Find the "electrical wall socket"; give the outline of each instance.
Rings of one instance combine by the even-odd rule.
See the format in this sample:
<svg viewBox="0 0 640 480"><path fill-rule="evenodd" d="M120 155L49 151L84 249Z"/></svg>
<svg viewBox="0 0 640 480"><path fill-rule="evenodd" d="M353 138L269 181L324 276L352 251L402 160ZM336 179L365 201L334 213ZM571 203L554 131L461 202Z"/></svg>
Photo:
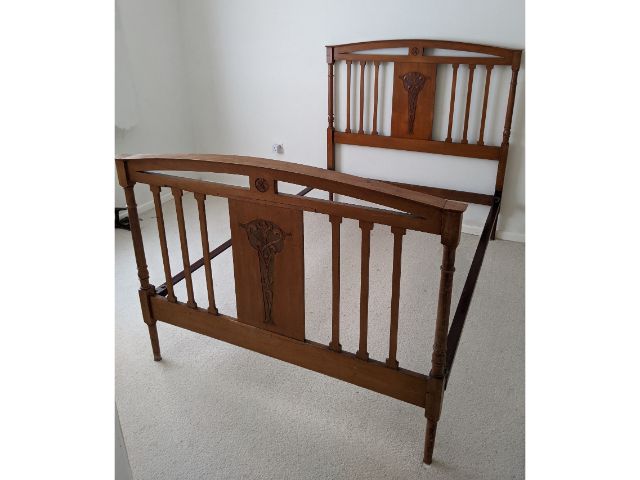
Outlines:
<svg viewBox="0 0 640 480"><path fill-rule="evenodd" d="M285 152L284 151L283 144L273 144L272 147L272 152L275 153L281 154Z"/></svg>

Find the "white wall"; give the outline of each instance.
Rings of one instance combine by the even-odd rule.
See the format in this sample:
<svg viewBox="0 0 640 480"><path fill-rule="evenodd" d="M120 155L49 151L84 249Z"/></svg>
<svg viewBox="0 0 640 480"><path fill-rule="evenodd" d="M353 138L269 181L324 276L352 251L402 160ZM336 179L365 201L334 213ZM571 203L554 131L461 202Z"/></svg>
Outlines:
<svg viewBox="0 0 640 480"><path fill-rule="evenodd" d="M194 0L179 4L196 145L200 151L270 157L322 167L326 166L326 78L325 45L377 39L408 38L448 39L524 49L524 0L502 0L445 2L434 0L359 0L355 1L237 0L232 2L220 0ZM491 162L360 147L338 146L337 167L342 171L376 178L493 193L496 163ZM524 71L522 67L519 79L503 205L498 231L503 238L524 240ZM478 232L486 217L487 207L471 206L465 215L465 230ZM270 149L273 142L284 142L285 154L275 156ZM476 82L476 92L480 92L482 83ZM506 102L507 85L502 85ZM500 84L495 73L493 84Z"/></svg>
<svg viewBox="0 0 640 480"><path fill-rule="evenodd" d="M115 145L116 153L178 153L193 152L195 148L191 116L188 100L185 70L185 58L182 47L177 1L172 0L119 0L116 5L116 19L120 27L115 30L129 58L116 58L116 69L127 63L135 100L136 125L126 131L116 128ZM148 188L136 186L136 198L138 205L147 206L152 199ZM116 180L115 199L117 206L125 206L124 194ZM116 97L126 94L116 89Z"/></svg>
<svg viewBox="0 0 640 480"><path fill-rule="evenodd" d="M144 61L136 67L147 84L160 81L165 90L178 89L184 81L182 96L176 91L173 105L161 105L162 112L153 112L145 134L140 132L136 142L121 142L120 151L192 151L260 156L324 167L326 163L326 76L325 45L377 39L408 38L448 39L524 49L524 0L499 0L446 2L434 0L333 0L313 1L279 0L205 0L145 2L129 0L127 10L143 30L137 32L135 56ZM492 162L362 147L338 146L337 163L340 171L377 178L489 193L493 193L496 164ZM524 89L525 65L520 72L503 204L498 233L503 238L524 241ZM478 232L486 217L487 207L471 206L465 215L465 231ZM180 113L172 121L185 128L179 134L166 124L157 125L164 113L174 108ZM285 154L272 155L271 143L284 143ZM186 79L179 78L181 47ZM170 56L172 61L161 66L155 56ZM477 81L474 102L478 100L482 83ZM169 18L177 8L177 25ZM494 73L493 85L500 85L500 78ZM142 70L153 69L146 77ZM337 106L339 127L341 109Z"/></svg>

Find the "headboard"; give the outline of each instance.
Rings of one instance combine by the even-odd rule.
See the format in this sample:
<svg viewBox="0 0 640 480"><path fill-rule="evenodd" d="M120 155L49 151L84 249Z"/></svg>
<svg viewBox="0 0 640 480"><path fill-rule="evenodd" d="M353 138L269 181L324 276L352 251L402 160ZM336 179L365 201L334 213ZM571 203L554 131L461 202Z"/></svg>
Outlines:
<svg viewBox="0 0 640 480"><path fill-rule="evenodd" d="M518 74L522 51L468 43L437 40L384 40L327 46L328 82L327 168L335 171L335 144L344 144L412 151L489 160L497 163L494 195L417 185L397 184L402 186L453 200L492 206L495 196L500 197L503 191ZM436 77L445 67L451 69L451 81L449 85L438 85L449 89L449 111L438 113L447 116L448 120L445 138L434 138L435 102L438 84ZM380 66L386 63L393 64L390 135L380 133L379 97L381 90L379 84ZM339 62L346 62L346 112L346 128L342 131L336 130L334 111L334 69ZM492 144L486 137L488 104L500 94L507 98L500 144ZM464 118L460 136L454 133L457 91L465 87L458 80L466 81L464 96ZM507 88L491 88L492 72L511 67L511 78ZM473 91L482 88L482 107L474 109L472 101ZM373 99L365 97L365 81L373 76L373 85L368 87ZM470 132L470 118L479 117L478 130ZM359 78L359 85L352 85L354 65ZM365 104L372 117L370 122L365 117ZM352 103L359 106L359 112L351 112ZM377 50L398 49L396 54ZM437 54L436 50L447 50L447 55ZM360 98L355 99L354 90Z"/></svg>

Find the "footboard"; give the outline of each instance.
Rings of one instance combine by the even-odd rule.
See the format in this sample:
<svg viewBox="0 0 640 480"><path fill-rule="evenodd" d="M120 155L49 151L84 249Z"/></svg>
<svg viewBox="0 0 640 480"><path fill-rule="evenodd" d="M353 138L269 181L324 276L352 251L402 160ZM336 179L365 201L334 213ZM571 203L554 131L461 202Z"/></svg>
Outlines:
<svg viewBox="0 0 640 480"><path fill-rule="evenodd" d="M141 155L115 159L119 181L125 191L140 285L139 293L144 321L148 326L155 361L161 359L156 322L162 321L282 360L383 394L424 408L427 419L425 462L430 463L443 398L454 262L465 204L379 182L308 166L256 158L213 155L192 155L178 156ZM430 374L426 375L401 368L396 359L402 247L403 237L408 229L441 236L443 248L437 314ZM326 214L332 234L332 327L330 344L324 345L305 339L303 211ZM388 357L383 361L370 358L367 347L369 282L370 234L375 223L389 227L394 237ZM361 233L360 327L358 351L352 353L343 350L340 343L340 231L343 218L358 220ZM166 283L157 288L150 282L133 187L137 183L148 185L153 195ZM232 246L237 302L237 319L217 311L211 258ZM210 251L205 202L207 195L228 198L231 240ZM170 189L174 199L184 270L172 277L160 195L163 188ZM190 265L182 199L185 194L193 194L197 202L202 246L202 259ZM250 181L247 188L171 175L171 171L207 172L243 175ZM304 197L312 189L318 189L373 203L388 208L376 208ZM208 305L196 305L192 272L203 265L205 269ZM306 187L298 196L278 192L278 182L286 182ZM175 283L183 280L186 286L186 298L178 299L174 291Z"/></svg>

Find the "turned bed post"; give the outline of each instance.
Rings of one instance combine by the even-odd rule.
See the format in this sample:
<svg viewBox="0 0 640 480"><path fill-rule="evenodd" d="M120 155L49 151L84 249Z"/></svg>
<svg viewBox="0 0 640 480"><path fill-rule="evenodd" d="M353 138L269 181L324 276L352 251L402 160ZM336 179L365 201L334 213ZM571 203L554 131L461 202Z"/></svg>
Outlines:
<svg viewBox="0 0 640 480"><path fill-rule="evenodd" d="M504 125L499 161L496 178L496 183L495 196L501 198L504 185L509 148L509 143L511 131L511 127L515 101L518 74L521 62L521 51L515 51L513 55L511 67L512 71ZM490 236L491 240L495 239L498 220L497 218Z"/></svg>
<svg viewBox="0 0 640 480"><path fill-rule="evenodd" d="M144 321L148 327L155 362L161 360L159 341L157 332L156 321L152 316L150 304L150 298L156 294L155 290L155 286L149 283L149 276L137 208L134 190L135 182L130 180L127 171L125 163L121 160L117 160L116 164L119 183L124 189L131 232L139 280L140 284L139 295Z"/></svg>
<svg viewBox="0 0 640 480"><path fill-rule="evenodd" d="M327 139L327 170L335 170L335 156L334 133L334 95L333 91L334 87L334 56L333 47L326 47L326 53L328 68L328 116ZM333 200L333 193L329 191L329 200Z"/></svg>
<svg viewBox="0 0 640 480"><path fill-rule="evenodd" d="M425 406L425 415L427 419L427 425L425 437L424 463L431 464L433 456L437 426L441 411L444 392L444 382L446 362L446 351L450 312L456 249L460 239L462 216L461 212L445 212L443 220L443 229L441 240L443 247L443 253L441 269L436 324L432 356L432 363L427 390Z"/></svg>

